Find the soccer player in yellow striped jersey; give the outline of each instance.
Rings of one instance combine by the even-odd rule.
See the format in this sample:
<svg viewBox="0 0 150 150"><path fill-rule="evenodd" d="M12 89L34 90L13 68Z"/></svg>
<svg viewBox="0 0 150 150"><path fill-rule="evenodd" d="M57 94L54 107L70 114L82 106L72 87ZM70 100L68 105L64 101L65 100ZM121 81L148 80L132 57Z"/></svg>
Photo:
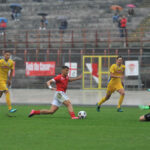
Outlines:
<svg viewBox="0 0 150 150"><path fill-rule="evenodd" d="M121 105L123 101L125 93L125 91L123 85L124 73L125 69L125 65L121 64L123 63L123 58L120 56L119 55L116 59L116 64L113 64L110 68L110 80L107 86L107 89L106 96L101 99L97 104L97 110L99 113L102 102L103 103L111 97L112 93L116 91L120 94L120 98L118 103L117 110L119 112L123 112L122 108L121 110Z"/></svg>
<svg viewBox="0 0 150 150"><path fill-rule="evenodd" d="M6 100L8 107L9 112L14 113L12 112L16 112L16 109L13 109L11 105L10 96L10 94L8 88L11 84L11 83L13 72L14 67L13 62L14 64L13 60L10 59L10 54L11 56L10 52L6 51L4 54L4 58L0 60L0 98L4 92L5 93L6 99ZM10 75L9 73L10 70Z"/></svg>

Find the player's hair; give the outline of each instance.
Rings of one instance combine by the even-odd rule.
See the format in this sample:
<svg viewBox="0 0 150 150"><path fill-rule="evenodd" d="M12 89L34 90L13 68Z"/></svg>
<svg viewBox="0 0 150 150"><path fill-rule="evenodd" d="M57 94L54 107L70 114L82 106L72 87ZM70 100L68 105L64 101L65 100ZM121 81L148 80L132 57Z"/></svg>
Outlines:
<svg viewBox="0 0 150 150"><path fill-rule="evenodd" d="M4 54L7 53L11 53L11 51L7 50L6 51L5 49Z"/></svg>
<svg viewBox="0 0 150 150"><path fill-rule="evenodd" d="M123 57L121 56L119 56L115 59L119 60L117 59L122 58L123 60Z"/></svg>
<svg viewBox="0 0 150 150"><path fill-rule="evenodd" d="M62 66L62 69L69 69L69 67L67 66Z"/></svg>

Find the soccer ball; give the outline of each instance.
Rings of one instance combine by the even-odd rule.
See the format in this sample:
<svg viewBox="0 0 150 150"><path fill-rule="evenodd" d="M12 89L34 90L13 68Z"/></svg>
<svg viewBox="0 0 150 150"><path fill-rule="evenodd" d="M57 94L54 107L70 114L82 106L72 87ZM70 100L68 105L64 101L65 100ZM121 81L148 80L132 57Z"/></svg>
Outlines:
<svg viewBox="0 0 150 150"><path fill-rule="evenodd" d="M87 114L85 111L82 111L78 112L78 115L79 119L83 119L86 118Z"/></svg>

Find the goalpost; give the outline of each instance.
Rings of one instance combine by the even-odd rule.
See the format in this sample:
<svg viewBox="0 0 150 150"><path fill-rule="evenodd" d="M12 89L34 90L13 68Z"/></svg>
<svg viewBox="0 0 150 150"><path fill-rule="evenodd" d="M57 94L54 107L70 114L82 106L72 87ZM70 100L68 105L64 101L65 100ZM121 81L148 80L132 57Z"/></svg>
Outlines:
<svg viewBox="0 0 150 150"><path fill-rule="evenodd" d="M87 55L88 56L83 56L83 76L82 85L83 89L105 89L107 85L109 78L110 74L109 71L110 66L115 63L116 55L111 55L105 56L95 55L91 56Z"/></svg>

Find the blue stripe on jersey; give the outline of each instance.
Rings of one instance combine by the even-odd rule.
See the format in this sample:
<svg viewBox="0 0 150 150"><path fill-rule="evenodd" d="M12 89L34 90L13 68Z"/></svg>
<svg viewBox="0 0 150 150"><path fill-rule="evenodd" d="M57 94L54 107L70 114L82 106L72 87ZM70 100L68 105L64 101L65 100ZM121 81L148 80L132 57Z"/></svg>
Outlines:
<svg viewBox="0 0 150 150"><path fill-rule="evenodd" d="M111 77L109 77L108 82L109 83L111 79Z"/></svg>

